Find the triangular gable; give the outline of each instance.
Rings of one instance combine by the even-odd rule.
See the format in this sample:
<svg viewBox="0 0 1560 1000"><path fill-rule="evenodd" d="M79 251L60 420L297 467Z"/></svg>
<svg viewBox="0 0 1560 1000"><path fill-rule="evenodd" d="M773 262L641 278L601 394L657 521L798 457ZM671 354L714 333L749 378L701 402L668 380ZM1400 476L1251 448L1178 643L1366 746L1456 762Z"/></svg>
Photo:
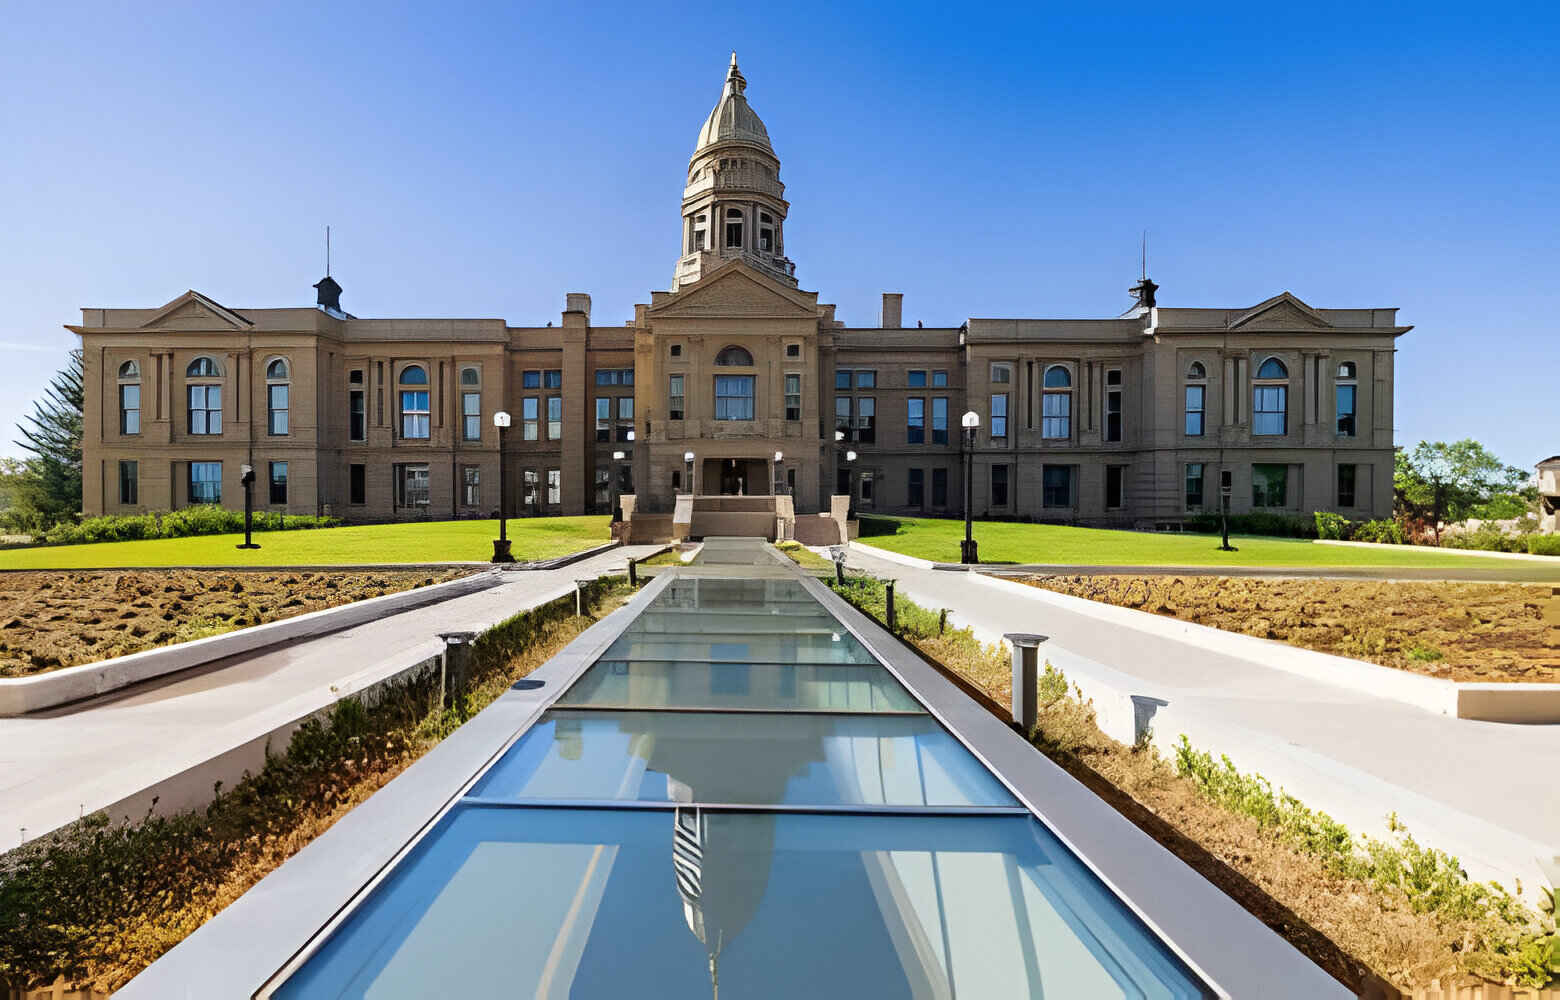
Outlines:
<svg viewBox="0 0 1560 1000"><path fill-rule="evenodd" d="M210 330L215 322L233 329L244 329L254 325L248 319L193 290L189 290L163 307L149 320L142 324L142 328L157 327L179 329Z"/></svg>
<svg viewBox="0 0 1560 1000"><path fill-rule="evenodd" d="M1312 308L1289 292L1285 291L1253 307L1234 319L1230 324L1231 329L1242 328L1260 330L1292 330L1303 327L1327 328L1332 326Z"/></svg>
<svg viewBox="0 0 1560 1000"><path fill-rule="evenodd" d="M649 312L657 317L729 317L817 318L816 293L802 291L779 284L739 260L733 260L693 283L650 305Z"/></svg>

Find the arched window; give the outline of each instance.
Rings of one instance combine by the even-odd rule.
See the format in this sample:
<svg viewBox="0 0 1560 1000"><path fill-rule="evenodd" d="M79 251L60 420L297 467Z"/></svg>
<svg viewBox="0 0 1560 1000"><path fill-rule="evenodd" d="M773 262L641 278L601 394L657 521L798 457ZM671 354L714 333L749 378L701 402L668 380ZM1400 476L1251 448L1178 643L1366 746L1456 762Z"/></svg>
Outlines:
<svg viewBox="0 0 1560 1000"><path fill-rule="evenodd" d="M729 208L725 211L725 247L730 248L740 248L744 247L743 224L743 214L739 209Z"/></svg>
<svg viewBox="0 0 1560 1000"><path fill-rule="evenodd" d="M769 213L760 213L759 220L759 249L765 252L774 252L774 232L773 219Z"/></svg>
<svg viewBox="0 0 1560 1000"><path fill-rule="evenodd" d="M1070 371L1064 366L1053 365L1044 370L1042 382L1044 390L1042 397L1042 437L1048 439L1070 439L1071 394L1072 380Z"/></svg>
<svg viewBox="0 0 1560 1000"><path fill-rule="evenodd" d="M688 253L694 253L706 249L708 245L708 215L701 213L689 217Z"/></svg>
<svg viewBox="0 0 1560 1000"><path fill-rule="evenodd" d="M751 353L740 346L732 345L721 350L716 356L715 364L719 366L736 366L751 367L754 363Z"/></svg>
<svg viewBox="0 0 1560 1000"><path fill-rule="evenodd" d="M289 431L289 404L290 400L289 367L285 359L278 358L269 362L266 368L267 385L266 390L268 420L267 425L269 434L275 436L287 435Z"/></svg>
<svg viewBox="0 0 1560 1000"><path fill-rule="evenodd" d="M1200 362L1194 361L1188 367L1186 376L1187 382L1184 388L1184 433L1188 436L1202 436L1205 432L1206 376L1206 367ZM1198 505L1200 505L1200 481L1201 471L1199 466L1198 477ZM1188 496L1192 495L1189 488Z"/></svg>
<svg viewBox="0 0 1560 1000"><path fill-rule="evenodd" d="M1288 374L1286 366L1277 357L1269 357L1259 366L1253 388L1253 413L1252 432L1254 436L1279 436L1287 434L1287 384Z"/></svg>
<svg viewBox="0 0 1560 1000"><path fill-rule="evenodd" d="M428 388L414 389L402 388L399 392L402 438L426 440L430 435L430 394ZM425 369L418 365L409 365L401 370L399 380L400 386L428 386L428 377Z"/></svg>
<svg viewBox="0 0 1560 1000"><path fill-rule="evenodd" d="M1352 437L1356 436L1357 389L1356 374L1357 368L1355 363L1347 361L1339 364L1337 371L1337 381L1335 387L1335 401L1336 433L1338 437Z"/></svg>
<svg viewBox="0 0 1560 1000"><path fill-rule="evenodd" d="M118 370L119 427L121 435L134 435L140 433L140 373L138 365L135 361L125 361Z"/></svg>
<svg viewBox="0 0 1560 1000"><path fill-rule="evenodd" d="M461 379L462 386L476 386L480 385L480 374L478 369L472 367L462 368Z"/></svg>
<svg viewBox="0 0 1560 1000"><path fill-rule="evenodd" d="M462 436L464 440L473 441L480 440L482 424L481 415L480 371L474 367L466 367L461 370L461 383L463 390L461 394L462 420Z"/></svg>
<svg viewBox="0 0 1560 1000"><path fill-rule="evenodd" d="M204 381L187 384L187 418L188 433L192 435L219 435L222 431L222 386L217 381ZM202 356L190 361L185 373L188 379L214 380L220 378L220 371L214 359Z"/></svg>

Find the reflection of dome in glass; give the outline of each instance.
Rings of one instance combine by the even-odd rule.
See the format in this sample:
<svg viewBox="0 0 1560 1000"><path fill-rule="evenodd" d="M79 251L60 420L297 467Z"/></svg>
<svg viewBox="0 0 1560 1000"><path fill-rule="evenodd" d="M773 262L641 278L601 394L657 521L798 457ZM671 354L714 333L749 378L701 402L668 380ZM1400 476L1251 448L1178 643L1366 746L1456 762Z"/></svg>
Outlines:
<svg viewBox="0 0 1560 1000"><path fill-rule="evenodd" d="M711 837L707 816L701 809L680 807L674 812L673 867L686 923L709 955L709 971L713 1000L719 997L719 957L723 948L749 924L768 889L768 861L772 858L774 842L774 816L743 816L738 837Z"/></svg>
<svg viewBox="0 0 1560 1000"><path fill-rule="evenodd" d="M760 118L748 103L744 95L746 82L738 67L736 55L733 51L722 97L700 130L695 155L706 147L724 141L752 143L772 152L767 130Z"/></svg>

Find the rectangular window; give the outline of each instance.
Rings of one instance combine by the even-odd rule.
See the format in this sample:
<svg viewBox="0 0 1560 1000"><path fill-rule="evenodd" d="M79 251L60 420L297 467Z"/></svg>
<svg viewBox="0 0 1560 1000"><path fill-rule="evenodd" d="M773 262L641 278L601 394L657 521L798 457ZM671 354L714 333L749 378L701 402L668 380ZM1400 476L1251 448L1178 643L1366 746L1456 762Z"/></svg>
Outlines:
<svg viewBox="0 0 1560 1000"><path fill-rule="evenodd" d="M189 466L188 501L192 504L215 504L221 502L222 462L190 462Z"/></svg>
<svg viewBox="0 0 1560 1000"><path fill-rule="evenodd" d="M190 435L219 435L222 429L221 387L216 385L193 385L188 387L188 426Z"/></svg>
<svg viewBox="0 0 1560 1000"><path fill-rule="evenodd" d="M593 500L595 511L599 513L612 513L609 507L611 501L610 492L610 471L605 468L596 468L593 474Z"/></svg>
<svg viewBox="0 0 1560 1000"><path fill-rule="evenodd" d="M595 401L595 439L598 443L611 441L611 399L607 397L597 397Z"/></svg>
<svg viewBox="0 0 1560 1000"><path fill-rule="evenodd" d="M287 435L289 431L289 386L285 384L267 385L268 434L275 436Z"/></svg>
<svg viewBox="0 0 1560 1000"><path fill-rule="evenodd" d="M1191 511L1200 509L1204 503L1204 465L1200 463L1188 463L1185 467L1185 482L1184 493L1186 510Z"/></svg>
<svg viewBox="0 0 1560 1000"><path fill-rule="evenodd" d="M349 373L349 384L354 385L362 385L364 382L364 372L360 369L352 369Z"/></svg>
<svg viewBox="0 0 1560 1000"><path fill-rule="evenodd" d="M857 433L856 440L860 443L875 443L875 397L858 397L856 401L857 413Z"/></svg>
<svg viewBox="0 0 1560 1000"><path fill-rule="evenodd" d="M949 443L948 422L948 397L933 397L932 402L932 443L945 445Z"/></svg>
<svg viewBox="0 0 1560 1000"><path fill-rule="evenodd" d="M561 370L546 370L543 374L543 387L549 389L557 389L561 388Z"/></svg>
<svg viewBox="0 0 1560 1000"><path fill-rule="evenodd" d="M1353 437L1356 433L1356 386L1351 384L1339 384L1336 388L1336 407L1337 435L1341 437Z"/></svg>
<svg viewBox="0 0 1560 1000"><path fill-rule="evenodd" d="M875 501L875 478L874 473L860 473L859 480L859 500L865 506L872 506Z"/></svg>
<svg viewBox="0 0 1560 1000"><path fill-rule="evenodd" d="M522 501L525 507L533 511L539 510L539 477L536 469L524 469L522 479Z"/></svg>
<svg viewBox="0 0 1560 1000"><path fill-rule="evenodd" d="M1117 465L1106 466L1105 508L1110 509L1120 509L1123 505L1123 475L1124 467Z"/></svg>
<svg viewBox="0 0 1560 1000"><path fill-rule="evenodd" d="M401 408L401 426L403 439L428 439L430 431L430 393L426 390L404 390L400 392Z"/></svg>
<svg viewBox="0 0 1560 1000"><path fill-rule="evenodd" d="M1042 437L1049 439L1070 439L1070 422L1071 394L1064 392L1046 392L1042 398Z"/></svg>
<svg viewBox="0 0 1560 1000"><path fill-rule="evenodd" d="M480 467L467 465L461 468L462 484L462 501L465 506L472 507L481 507Z"/></svg>
<svg viewBox="0 0 1560 1000"><path fill-rule="evenodd" d="M989 431L991 439L1005 439L1007 435L1008 393L995 393L990 396L990 427Z"/></svg>
<svg viewBox="0 0 1560 1000"><path fill-rule="evenodd" d="M921 388L927 386L927 372L924 370L909 370L907 378L907 385L911 388Z"/></svg>
<svg viewBox="0 0 1560 1000"><path fill-rule="evenodd" d="M629 441L633 428L634 406L634 398L630 396L622 396L617 398L617 413L616 440L620 443Z"/></svg>
<svg viewBox="0 0 1560 1000"><path fill-rule="evenodd" d="M366 466L362 464L350 464L349 469L349 503L353 505L362 505L366 503Z"/></svg>
<svg viewBox="0 0 1560 1000"><path fill-rule="evenodd" d="M835 386L837 390L850 390L852 383L852 373L847 370L837 370L836 375Z"/></svg>
<svg viewBox="0 0 1560 1000"><path fill-rule="evenodd" d="M669 376L669 419L676 420L685 419L685 408L684 375L678 374Z"/></svg>
<svg viewBox="0 0 1560 1000"><path fill-rule="evenodd" d="M1253 421L1252 430L1253 435L1283 435L1287 433L1287 386L1258 385L1254 387Z"/></svg>
<svg viewBox="0 0 1560 1000"><path fill-rule="evenodd" d="M1108 370L1105 374L1106 391L1105 395L1104 438L1105 442L1120 442L1122 430L1122 399L1121 384L1122 374L1120 370Z"/></svg>
<svg viewBox="0 0 1560 1000"><path fill-rule="evenodd" d="M269 503L273 505L285 505L287 501L288 463L284 461L274 461L268 463Z"/></svg>
<svg viewBox="0 0 1560 1000"><path fill-rule="evenodd" d="M118 465L119 481L119 501L121 505L138 505L138 463L134 461L120 461Z"/></svg>
<svg viewBox="0 0 1560 1000"><path fill-rule="evenodd" d="M786 476L787 490L788 494L794 496L796 489L796 469L794 466L786 467Z"/></svg>
<svg viewBox="0 0 1560 1000"><path fill-rule="evenodd" d="M990 381L995 384L1009 384L1011 381L1011 365L1006 363L993 363L990 368Z"/></svg>
<svg viewBox="0 0 1560 1000"><path fill-rule="evenodd" d="M934 468L932 472L932 481L931 494L932 506L937 509L946 508L947 504L948 484L947 468Z"/></svg>
<svg viewBox="0 0 1560 1000"><path fill-rule="evenodd" d="M1287 496L1287 478L1288 466L1281 464L1254 464L1252 468L1253 498L1252 505L1257 508L1281 508L1286 506Z"/></svg>
<svg viewBox="0 0 1560 1000"><path fill-rule="evenodd" d="M1008 505L1009 499L1009 466L1005 464L993 464L990 469L990 505L994 507L1004 507Z"/></svg>
<svg viewBox="0 0 1560 1000"><path fill-rule="evenodd" d="M785 401L785 420L790 421L800 421L802 412L801 373L787 373L784 377Z"/></svg>
<svg viewBox="0 0 1560 1000"><path fill-rule="evenodd" d="M1206 387L1202 385L1186 385L1185 390L1185 435L1190 436L1202 436L1204 432L1205 400Z"/></svg>
<svg viewBox="0 0 1560 1000"><path fill-rule="evenodd" d="M428 507L430 502L429 477L429 466L425 464L398 464L393 467L395 480L395 504L399 507Z"/></svg>
<svg viewBox="0 0 1560 1000"><path fill-rule="evenodd" d="M633 369L598 369L595 374L597 386L633 386Z"/></svg>
<svg viewBox="0 0 1560 1000"><path fill-rule="evenodd" d="M1341 508L1352 508L1356 506L1356 472L1357 466L1352 464L1340 464L1337 468L1337 506Z"/></svg>
<svg viewBox="0 0 1560 1000"><path fill-rule="evenodd" d="M468 441L479 441L481 437L481 421L480 392L467 392L462 394L463 438Z"/></svg>
<svg viewBox="0 0 1560 1000"><path fill-rule="evenodd" d="M852 411L852 398L847 396L837 396L835 400L836 415L835 420L835 430L844 432L846 440L853 440L851 415Z"/></svg>
<svg viewBox="0 0 1560 1000"><path fill-rule="evenodd" d="M715 419L722 421L748 421L754 419L754 375L722 375L715 377Z"/></svg>
<svg viewBox="0 0 1560 1000"><path fill-rule="evenodd" d="M946 370L934 370L931 374L931 383L932 387L946 387L948 384L948 374Z"/></svg>
<svg viewBox="0 0 1560 1000"><path fill-rule="evenodd" d="M557 469L547 469L547 504L556 506L561 504L561 471Z"/></svg>
<svg viewBox="0 0 1560 1000"><path fill-rule="evenodd" d="M925 444L925 398L913 397L907 399L907 444Z"/></svg>
<svg viewBox="0 0 1560 1000"><path fill-rule="evenodd" d="M855 388L875 388L875 371L855 371Z"/></svg>
<svg viewBox="0 0 1560 1000"><path fill-rule="evenodd" d="M140 434L140 394L141 388L139 384L119 385L120 431L122 435Z"/></svg>
<svg viewBox="0 0 1560 1000"><path fill-rule="evenodd" d="M562 397L550 395L547 399L547 436L549 440L556 440L561 439L563 403Z"/></svg>
<svg viewBox="0 0 1560 1000"><path fill-rule="evenodd" d="M522 400L523 441L537 441L539 436L539 401L537 397L527 397Z"/></svg>
<svg viewBox="0 0 1560 1000"><path fill-rule="evenodd" d="M1066 508L1072 505L1071 487L1072 483L1072 467L1064 465L1043 465L1042 470L1042 505L1049 508Z"/></svg>
<svg viewBox="0 0 1560 1000"><path fill-rule="evenodd" d="M522 382L522 388L527 389L537 389L541 388L541 372L538 370L528 370L523 373Z"/></svg>
<svg viewBox="0 0 1560 1000"><path fill-rule="evenodd" d="M908 472L907 485L907 501L909 506L913 508L920 508L924 506L924 470L920 468L910 468Z"/></svg>
<svg viewBox="0 0 1560 1000"><path fill-rule="evenodd" d="M801 357L801 345L797 343L790 343L786 345L786 352L785 356L790 359L797 359Z"/></svg>
<svg viewBox="0 0 1560 1000"><path fill-rule="evenodd" d="M363 390L350 390L349 395L349 437L351 441L360 442L366 440L366 409L365 394Z"/></svg>

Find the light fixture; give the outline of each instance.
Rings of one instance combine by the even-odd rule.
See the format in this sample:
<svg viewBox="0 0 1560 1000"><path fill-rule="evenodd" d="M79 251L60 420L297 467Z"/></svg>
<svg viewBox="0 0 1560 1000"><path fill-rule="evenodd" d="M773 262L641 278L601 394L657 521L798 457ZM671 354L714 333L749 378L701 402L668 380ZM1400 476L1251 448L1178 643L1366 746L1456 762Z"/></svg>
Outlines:
<svg viewBox="0 0 1560 1000"><path fill-rule="evenodd" d="M834 433L834 439L836 443L844 441L845 433L841 430L836 430Z"/></svg>
<svg viewBox="0 0 1560 1000"><path fill-rule="evenodd" d="M849 463L855 461L857 457L857 453L853 450L846 451L846 459Z"/></svg>
<svg viewBox="0 0 1560 1000"><path fill-rule="evenodd" d="M961 422L963 427L968 430L972 430L978 427L980 423L980 417L975 411L971 410L966 412L963 416Z"/></svg>
<svg viewBox="0 0 1560 1000"><path fill-rule="evenodd" d="M783 459L783 452L777 450L774 454L774 461L779 464Z"/></svg>
<svg viewBox="0 0 1560 1000"><path fill-rule="evenodd" d="M694 461L695 455L692 450L684 452L683 458L686 463L691 463Z"/></svg>
<svg viewBox="0 0 1560 1000"><path fill-rule="evenodd" d="M493 425L497 428L503 429L510 427L512 422L511 415L506 411L500 410L493 413Z"/></svg>
<svg viewBox="0 0 1560 1000"><path fill-rule="evenodd" d="M633 429L629 429L626 433L626 440L631 443L635 440L635 432Z"/></svg>
<svg viewBox="0 0 1560 1000"><path fill-rule="evenodd" d="M621 451L615 451L612 455L613 459L620 462L624 460L625 456L625 452Z"/></svg>

